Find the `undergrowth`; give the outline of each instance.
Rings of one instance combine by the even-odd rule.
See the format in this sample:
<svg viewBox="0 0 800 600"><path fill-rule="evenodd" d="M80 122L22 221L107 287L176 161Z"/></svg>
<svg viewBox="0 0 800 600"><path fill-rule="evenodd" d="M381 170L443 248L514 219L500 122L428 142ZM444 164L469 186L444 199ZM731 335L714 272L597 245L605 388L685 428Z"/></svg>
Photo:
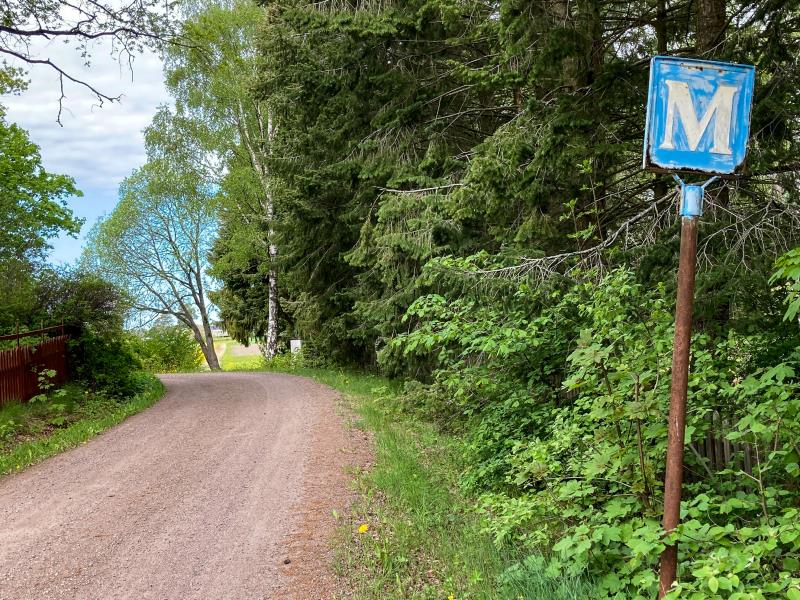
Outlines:
<svg viewBox="0 0 800 600"><path fill-rule="evenodd" d="M82 443L94 436L152 405L163 395L163 385L154 376L140 375L141 392L128 399L113 398L101 393L93 393L74 385L68 386L46 398L28 403L11 402L0 407L0 475L20 470Z"/></svg>

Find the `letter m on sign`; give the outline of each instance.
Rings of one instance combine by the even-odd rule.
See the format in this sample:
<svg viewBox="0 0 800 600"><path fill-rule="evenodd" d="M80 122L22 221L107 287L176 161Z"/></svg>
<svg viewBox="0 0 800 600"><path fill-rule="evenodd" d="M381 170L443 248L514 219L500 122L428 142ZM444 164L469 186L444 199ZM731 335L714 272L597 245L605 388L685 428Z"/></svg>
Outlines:
<svg viewBox="0 0 800 600"><path fill-rule="evenodd" d="M731 174L741 169L746 155L754 81L754 66L657 56L652 59L651 64L644 149L644 168L659 171L692 171L715 174Z"/></svg>

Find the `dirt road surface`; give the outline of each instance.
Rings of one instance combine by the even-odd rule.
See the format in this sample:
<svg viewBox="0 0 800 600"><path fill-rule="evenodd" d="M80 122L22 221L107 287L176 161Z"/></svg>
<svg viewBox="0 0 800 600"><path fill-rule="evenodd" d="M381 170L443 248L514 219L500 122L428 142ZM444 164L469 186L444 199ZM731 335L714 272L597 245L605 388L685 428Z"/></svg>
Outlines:
<svg viewBox="0 0 800 600"><path fill-rule="evenodd" d="M343 516L352 497L349 466L364 467L369 459L368 440L361 430L348 426L332 390L297 376L261 373L197 374L163 376L168 393L159 403L79 447L15 475L0 479L0 599L181 599L226 600L249 599L325 600L347 596L331 570L330 538L336 526L332 510Z"/></svg>

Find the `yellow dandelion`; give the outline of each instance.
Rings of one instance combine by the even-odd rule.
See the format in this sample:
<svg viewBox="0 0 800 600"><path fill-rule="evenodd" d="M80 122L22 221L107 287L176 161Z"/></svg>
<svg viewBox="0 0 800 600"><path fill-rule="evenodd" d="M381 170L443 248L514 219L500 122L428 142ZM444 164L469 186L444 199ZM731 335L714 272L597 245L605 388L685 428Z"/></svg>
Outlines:
<svg viewBox="0 0 800 600"><path fill-rule="evenodd" d="M358 533L361 534L365 534L369 529L369 525L365 523L361 524L358 528Z"/></svg>

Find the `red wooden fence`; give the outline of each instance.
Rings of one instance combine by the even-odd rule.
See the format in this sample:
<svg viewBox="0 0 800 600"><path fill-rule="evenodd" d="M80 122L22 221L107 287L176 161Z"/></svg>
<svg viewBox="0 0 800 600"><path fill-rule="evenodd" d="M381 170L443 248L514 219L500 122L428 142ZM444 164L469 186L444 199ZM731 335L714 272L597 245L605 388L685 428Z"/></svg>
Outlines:
<svg viewBox="0 0 800 600"><path fill-rule="evenodd" d="M0 406L12 400L26 401L42 391L39 386L39 373L46 369L55 370L55 376L47 379L49 383L57 386L66 382L68 376L67 353L67 342L70 336L64 335L62 328L48 328L24 334L11 336L0 336L0 340L19 339L23 337L47 333L60 330L63 334L45 340L35 345L22 345L15 348L0 351Z"/></svg>

